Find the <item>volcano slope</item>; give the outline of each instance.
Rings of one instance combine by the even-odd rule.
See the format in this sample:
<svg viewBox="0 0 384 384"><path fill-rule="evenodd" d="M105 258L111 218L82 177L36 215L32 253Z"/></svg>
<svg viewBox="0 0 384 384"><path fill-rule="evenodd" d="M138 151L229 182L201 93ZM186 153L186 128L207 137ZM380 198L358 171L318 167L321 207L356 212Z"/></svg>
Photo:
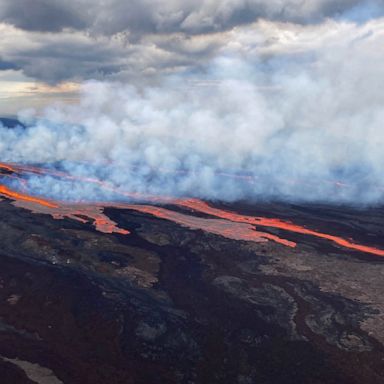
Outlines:
<svg viewBox="0 0 384 384"><path fill-rule="evenodd" d="M93 225L92 220L76 220L72 217L55 218L30 204L28 209L6 193L0 203L1 216L0 223L0 373L3 383L93 383L286 383L346 383L384 383L384 260L381 256L344 247L327 239L274 227L256 228L272 236L245 240L231 235L231 226L222 227L223 232L208 230L220 219L182 205L166 205L167 211L174 212L179 221L130 207L105 207L104 214L125 231L99 231ZM280 218L308 228L380 249L384 249L384 210L380 208L359 210L344 207L302 206L283 204L234 204L221 206L209 203L215 209L244 215ZM179 217L189 217L190 221L181 223ZM289 242L273 241L273 236Z"/></svg>

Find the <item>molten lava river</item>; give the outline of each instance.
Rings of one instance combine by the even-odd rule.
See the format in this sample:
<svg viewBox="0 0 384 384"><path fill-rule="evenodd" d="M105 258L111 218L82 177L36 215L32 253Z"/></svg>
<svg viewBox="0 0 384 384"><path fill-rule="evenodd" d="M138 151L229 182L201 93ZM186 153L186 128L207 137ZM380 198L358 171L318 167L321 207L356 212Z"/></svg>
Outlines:
<svg viewBox="0 0 384 384"><path fill-rule="evenodd" d="M84 223L92 223L97 230L106 233L117 233L123 235L129 235L129 231L120 227L103 212L106 207L112 207L132 210L170 221L191 229L197 229L231 239L258 242L272 241L287 247L295 248L297 244L292 241L264 231L269 228L277 229L282 233L295 233L325 240L341 247L378 256L384 256L384 250L362 244L334 235L325 233L276 218L270 218L242 215L235 212L220 209L198 199L174 199L166 197L150 196L144 196L120 190L96 178L78 177L62 172L40 167L9 163L0 163L0 176L2 180L0 187L0 196L13 200L13 204L36 213L48 214L57 219L69 218ZM40 196L35 196L30 191L28 180L30 175L46 175L69 181L79 181L92 184L106 191L110 191L132 201L136 200L137 204L102 202L98 203L54 201ZM165 204L176 209L164 208ZM196 216L193 212L205 215ZM9 185L13 185L12 189Z"/></svg>

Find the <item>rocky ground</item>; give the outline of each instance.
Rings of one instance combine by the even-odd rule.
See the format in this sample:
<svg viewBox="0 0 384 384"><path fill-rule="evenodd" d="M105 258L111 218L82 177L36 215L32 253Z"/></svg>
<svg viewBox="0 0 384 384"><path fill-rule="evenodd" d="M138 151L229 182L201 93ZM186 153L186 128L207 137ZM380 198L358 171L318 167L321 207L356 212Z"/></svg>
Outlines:
<svg viewBox="0 0 384 384"><path fill-rule="evenodd" d="M69 219L59 220L16 207L5 199L0 202L0 375L2 384L35 383L43 384L186 383L255 383L378 384L384 381L384 258L341 248L321 239L285 232L283 237L299 243L295 249L269 241L258 243L234 240L182 227L172 222L130 210L108 208L108 215L131 235L99 233L92 227ZM295 220L299 224L356 240L369 245L384 248L384 210L279 204L239 205L224 207L252 215L258 214ZM267 229L271 233L280 235L283 231Z"/></svg>

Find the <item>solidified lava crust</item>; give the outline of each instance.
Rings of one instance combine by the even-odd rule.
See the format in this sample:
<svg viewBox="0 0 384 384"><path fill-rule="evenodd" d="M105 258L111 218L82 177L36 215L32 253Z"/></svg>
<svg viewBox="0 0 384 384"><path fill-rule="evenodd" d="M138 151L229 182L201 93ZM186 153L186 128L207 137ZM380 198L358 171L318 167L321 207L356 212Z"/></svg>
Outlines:
<svg viewBox="0 0 384 384"><path fill-rule="evenodd" d="M62 203L31 195L26 184L24 190L15 190L2 183L0 231L1 240L0 263L0 373L3 383L104 384L191 383L202 384L229 383L378 384L384 382L384 265L380 252L384 212L380 208L355 211L334 207L323 207L316 216L316 207L295 207L284 204L248 206L235 204L220 207L197 200L174 200L157 198L144 204L108 204ZM1 166L4 183L11 175L24 181L23 174L38 169L10 164Z"/></svg>

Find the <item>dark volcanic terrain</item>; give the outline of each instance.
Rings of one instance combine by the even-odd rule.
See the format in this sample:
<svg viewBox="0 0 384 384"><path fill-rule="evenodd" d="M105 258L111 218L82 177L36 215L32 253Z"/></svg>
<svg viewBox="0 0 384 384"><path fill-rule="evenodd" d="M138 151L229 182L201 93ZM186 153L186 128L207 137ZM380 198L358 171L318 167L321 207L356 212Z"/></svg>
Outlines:
<svg viewBox="0 0 384 384"><path fill-rule="evenodd" d="M185 226L141 212L127 209L106 208L106 214L121 227L130 231L129 235L97 232L93 226L70 219L57 220L48 215L33 213L4 199L0 203L1 216L0 225L0 375L2 384L29 383L49 384L182 383L255 383L378 384L384 382L384 258L348 249L323 239L267 227L266 231L297 243L296 249L270 241L258 242L235 240ZM220 207L249 215L277 217L384 250L384 209L356 210L344 207L298 206L284 204L244 205Z"/></svg>

